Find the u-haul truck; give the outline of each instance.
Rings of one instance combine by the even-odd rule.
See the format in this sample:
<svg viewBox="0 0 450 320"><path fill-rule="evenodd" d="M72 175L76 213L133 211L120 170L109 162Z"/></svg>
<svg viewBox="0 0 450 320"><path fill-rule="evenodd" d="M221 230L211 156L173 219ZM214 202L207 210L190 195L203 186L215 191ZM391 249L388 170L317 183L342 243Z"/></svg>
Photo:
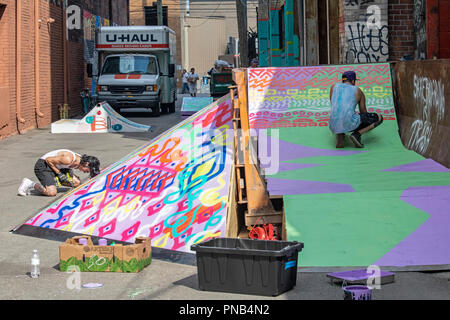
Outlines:
<svg viewBox="0 0 450 320"><path fill-rule="evenodd" d="M176 35L174 31L165 26L128 26L124 27L102 27L96 30L96 48L97 56L94 65L88 66L89 74L94 74L96 82L96 98L97 102L105 101L118 111L122 108L151 108L154 115L159 116L161 112L175 112L176 92L175 66L176 60Z"/></svg>

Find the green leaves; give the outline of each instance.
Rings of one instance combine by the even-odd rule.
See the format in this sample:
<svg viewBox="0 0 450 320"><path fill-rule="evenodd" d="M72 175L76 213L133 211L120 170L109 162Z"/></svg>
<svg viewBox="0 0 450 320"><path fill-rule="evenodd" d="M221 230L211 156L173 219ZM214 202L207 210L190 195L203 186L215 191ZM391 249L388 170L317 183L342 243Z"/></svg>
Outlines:
<svg viewBox="0 0 450 320"><path fill-rule="evenodd" d="M134 258L127 262L126 260L122 261L122 271L125 272L129 272L133 273L138 271L138 270L140 271L138 262L136 258Z"/></svg>
<svg viewBox="0 0 450 320"><path fill-rule="evenodd" d="M134 258L129 261L121 260L115 257L113 259L109 259L104 257L99 257L95 255L89 257L85 257L85 261L79 260L75 257L71 257L65 261L60 259L60 271L65 272L71 270L71 266L75 266L79 268L80 272L122 272L135 273L143 270L146 266L150 265L152 260L151 256L148 258L139 260Z"/></svg>

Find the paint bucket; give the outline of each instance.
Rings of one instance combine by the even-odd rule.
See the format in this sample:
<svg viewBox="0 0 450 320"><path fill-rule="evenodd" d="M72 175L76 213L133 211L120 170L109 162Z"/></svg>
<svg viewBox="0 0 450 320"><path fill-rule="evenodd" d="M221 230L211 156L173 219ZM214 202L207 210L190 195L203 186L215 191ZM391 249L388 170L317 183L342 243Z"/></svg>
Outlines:
<svg viewBox="0 0 450 320"><path fill-rule="evenodd" d="M347 286L343 287L344 295L344 300L372 300L372 290L370 287L361 285L353 285L351 286Z"/></svg>
<svg viewBox="0 0 450 320"><path fill-rule="evenodd" d="M106 246L107 244L107 240L105 239L99 239L98 241L98 245L102 246Z"/></svg>

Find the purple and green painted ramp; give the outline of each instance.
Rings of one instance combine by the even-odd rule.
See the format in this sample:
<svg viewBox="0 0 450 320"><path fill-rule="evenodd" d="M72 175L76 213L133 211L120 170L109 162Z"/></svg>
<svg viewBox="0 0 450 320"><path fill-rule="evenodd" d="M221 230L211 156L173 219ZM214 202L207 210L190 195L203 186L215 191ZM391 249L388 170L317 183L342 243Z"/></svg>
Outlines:
<svg viewBox="0 0 450 320"><path fill-rule="evenodd" d="M450 263L450 170L430 159L426 159L412 151L405 149L400 140L392 95L392 87L388 63L367 65L249 69L249 111L251 128L267 130L267 135L275 137L272 130L278 128L278 138L269 138L269 145L279 145L279 172L267 177L269 192L274 195L284 195L288 240L297 240L306 243L298 262L303 267L343 267L375 265L400 268L447 267ZM357 84L365 93L369 112L382 113L385 119L382 125L362 137L365 148L357 150L347 138L344 150L335 148L335 139L328 127L330 106L329 91L331 84L339 81L342 71L355 70L359 79Z"/></svg>

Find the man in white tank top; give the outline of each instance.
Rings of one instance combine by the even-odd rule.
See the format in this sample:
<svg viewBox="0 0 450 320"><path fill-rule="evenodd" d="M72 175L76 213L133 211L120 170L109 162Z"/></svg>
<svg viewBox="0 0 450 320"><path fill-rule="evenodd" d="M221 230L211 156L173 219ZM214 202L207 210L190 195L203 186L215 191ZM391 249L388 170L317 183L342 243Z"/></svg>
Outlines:
<svg viewBox="0 0 450 320"><path fill-rule="evenodd" d="M47 153L40 158L36 163L34 169L36 175L40 182L40 184L32 182L30 179L24 178L18 190L18 194L25 197L31 190L35 190L43 195L52 197L57 195L57 178L62 185L68 185L68 180L67 173L75 169L85 173L89 173L91 178L100 173L100 162L96 157L78 154L68 149L59 149ZM74 179L70 185L73 187L78 187L81 183L80 179L76 176L72 174Z"/></svg>

